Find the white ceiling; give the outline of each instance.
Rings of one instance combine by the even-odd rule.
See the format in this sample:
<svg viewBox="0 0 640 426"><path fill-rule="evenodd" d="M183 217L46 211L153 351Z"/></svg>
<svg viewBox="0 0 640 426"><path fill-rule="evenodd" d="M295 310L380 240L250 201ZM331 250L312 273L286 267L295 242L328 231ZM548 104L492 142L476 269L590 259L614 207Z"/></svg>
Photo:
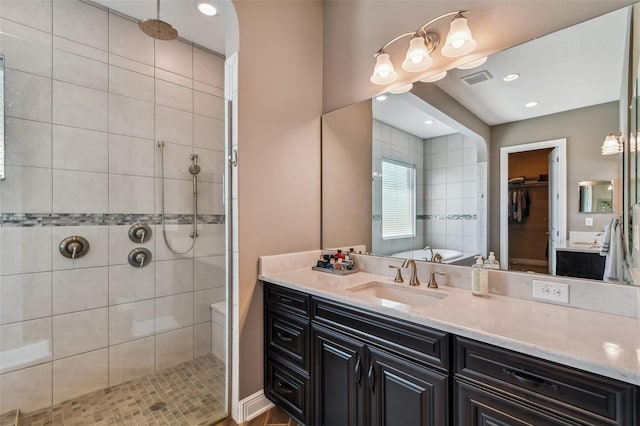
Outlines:
<svg viewBox="0 0 640 426"><path fill-rule="evenodd" d="M177 29L180 37L221 54L225 56L225 24L229 18L223 14L213 17L207 17L199 12L196 5L196 0L160 0L160 19L169 23ZM156 0L92 0L111 9L139 20L147 18L156 18Z"/></svg>
<svg viewBox="0 0 640 426"><path fill-rule="evenodd" d="M452 69L446 78L436 84L487 124L493 125L536 117L617 100L620 95L627 31L630 8L625 8L491 55L485 64L470 70ZM423 138L434 137L455 132L448 126L433 125L426 129L423 121L435 115L429 105L415 101L416 97L409 93L401 95L390 95L386 102L373 102L373 117ZM484 70L488 71L494 78L470 87L459 78ZM511 73L520 73L520 78L511 82L504 82L502 77ZM539 106L528 108L524 106L529 101L539 101Z"/></svg>

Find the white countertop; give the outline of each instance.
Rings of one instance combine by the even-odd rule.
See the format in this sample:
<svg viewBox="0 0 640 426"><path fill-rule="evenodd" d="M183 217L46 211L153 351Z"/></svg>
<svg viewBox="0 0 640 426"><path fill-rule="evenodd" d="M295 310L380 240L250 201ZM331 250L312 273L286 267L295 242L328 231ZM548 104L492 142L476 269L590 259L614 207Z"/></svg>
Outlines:
<svg viewBox="0 0 640 426"><path fill-rule="evenodd" d="M601 246L592 242L573 242L569 240L563 243L556 245L555 250L558 251L568 251L590 253L600 253Z"/></svg>
<svg viewBox="0 0 640 426"><path fill-rule="evenodd" d="M373 281L378 281L394 285L407 286L407 280L402 284L395 284L390 277L364 272L343 276L338 276L303 268L259 276L261 280L342 302L455 334L630 383L640 385L640 320L631 318L502 296L492 294L485 298L473 296L471 291L443 286L436 290L426 289L426 282L420 285L427 291L434 291L448 295L438 302L421 307L406 305L394 307L383 306L383 300L368 296L363 296L348 290L349 287Z"/></svg>

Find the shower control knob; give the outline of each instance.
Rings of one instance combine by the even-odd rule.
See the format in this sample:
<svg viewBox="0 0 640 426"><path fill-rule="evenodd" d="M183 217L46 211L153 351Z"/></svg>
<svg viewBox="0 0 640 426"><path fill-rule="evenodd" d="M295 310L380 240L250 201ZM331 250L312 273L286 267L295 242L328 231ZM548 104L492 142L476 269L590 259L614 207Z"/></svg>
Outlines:
<svg viewBox="0 0 640 426"><path fill-rule="evenodd" d="M131 226L128 234L131 241L135 243L144 243L150 240L152 231L148 225L139 223Z"/></svg>
<svg viewBox="0 0 640 426"><path fill-rule="evenodd" d="M130 252L128 256L128 260L129 264L137 268L141 268L149 264L151 261L152 256L150 251L145 248L135 248Z"/></svg>
<svg viewBox="0 0 640 426"><path fill-rule="evenodd" d="M77 259L83 256L87 253L89 249L89 245L88 241L84 238L79 236L72 236L66 238L60 242L59 246L59 250L62 255L67 258L73 259Z"/></svg>

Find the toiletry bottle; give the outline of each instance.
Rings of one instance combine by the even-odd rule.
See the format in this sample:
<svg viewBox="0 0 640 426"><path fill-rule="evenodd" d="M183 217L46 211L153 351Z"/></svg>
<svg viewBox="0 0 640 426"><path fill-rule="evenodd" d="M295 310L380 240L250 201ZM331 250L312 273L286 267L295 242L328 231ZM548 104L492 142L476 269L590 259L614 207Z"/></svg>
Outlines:
<svg viewBox="0 0 640 426"><path fill-rule="evenodd" d="M484 267L483 263L482 256L476 256L476 263L472 267L472 291L473 295L479 296L483 296L483 297L488 295L488 271Z"/></svg>
<svg viewBox="0 0 640 426"><path fill-rule="evenodd" d="M500 269L500 265L498 261L496 260L494 252L490 252L489 255L488 259L484 262L484 268L489 269Z"/></svg>

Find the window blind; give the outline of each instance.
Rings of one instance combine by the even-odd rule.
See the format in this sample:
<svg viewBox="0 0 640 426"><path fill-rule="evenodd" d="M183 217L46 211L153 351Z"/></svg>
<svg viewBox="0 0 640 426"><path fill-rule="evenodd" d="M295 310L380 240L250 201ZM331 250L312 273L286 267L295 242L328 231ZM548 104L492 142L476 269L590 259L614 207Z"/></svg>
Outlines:
<svg viewBox="0 0 640 426"><path fill-rule="evenodd" d="M389 160L382 160L382 235L384 239L411 237L415 236L415 201L416 197L415 174L415 170L414 166L391 161Z"/></svg>

